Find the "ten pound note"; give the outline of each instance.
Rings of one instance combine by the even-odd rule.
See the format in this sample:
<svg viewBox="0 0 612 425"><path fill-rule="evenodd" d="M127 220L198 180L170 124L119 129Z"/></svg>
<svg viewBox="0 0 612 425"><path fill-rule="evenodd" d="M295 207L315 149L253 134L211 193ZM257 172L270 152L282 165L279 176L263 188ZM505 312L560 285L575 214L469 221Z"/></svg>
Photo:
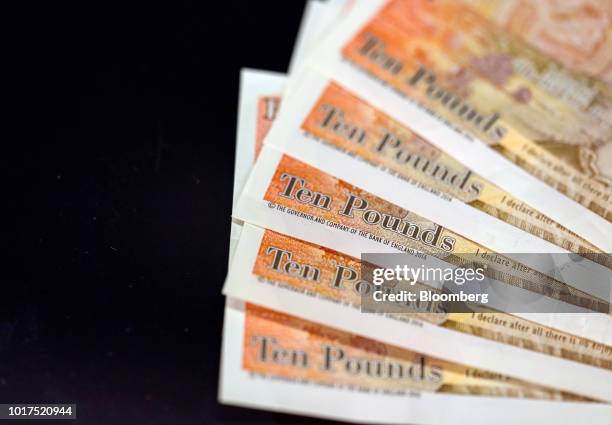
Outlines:
<svg viewBox="0 0 612 425"><path fill-rule="evenodd" d="M369 202L389 215L399 211L415 240L389 238L385 232L365 230L280 203L266 206L270 215L281 218L292 211L299 220L274 223L271 227L298 236L320 233L315 224L329 226L336 251L271 231L233 221L230 259L237 253L228 281L227 292L239 298L254 301L286 313L229 299L226 308L219 398L224 402L288 412L362 422L442 424L537 423L553 420L557 423L611 423L610 407L590 401L608 399L606 372L610 370L610 348L604 333L610 324L588 327L591 340L517 317L482 309L471 314L454 313L385 315L371 321L358 310L364 292L376 287L359 275L360 261L346 253L358 256L362 247L352 251L347 247L356 241L342 238L342 232L354 230L371 239L373 248L385 241L404 252L418 252L420 243L444 239L447 249L458 241L444 238L458 236L460 247L477 246L441 226L431 227L432 221L408 213L349 184L335 179L331 187L339 182ZM350 77L347 84L326 84L326 91L305 109L310 114L296 122L307 140L348 155L446 200L457 200L567 251L579 253L604 266L609 266L606 244L562 214L551 215L537 203L528 202L480 169L446 154L448 147L417 125L415 129L375 101L361 101L359 89L352 94ZM242 76L234 203L240 195L254 159L262 149L262 142L277 115L285 80L279 75L246 71ZM500 17L499 23L574 70L606 79L603 69L554 55L554 46L537 43L537 34L547 31L540 18L556 8L546 2L531 17L530 31L516 29L516 20L507 17L518 15L524 2L483 2L472 0L471 7L482 17ZM579 290L525 268L524 282L540 279L539 289L576 304L609 307L593 294ZM558 380L566 390L553 389L553 381L539 378L554 370L567 374ZM601 179L605 149L600 149L590 171ZM293 200L312 201L305 189L297 196L298 180L285 179L292 184ZM378 215L354 201L355 214L374 221ZM459 361L479 351L488 367ZM575 2L564 14L575 23L574 11L584 11L583 2ZM399 345L418 348L407 349L388 342L390 333L401 336ZM606 49L587 53L604 63ZM541 78L539 82L551 89L559 80ZM308 93L309 87L295 80L293 87ZM265 225L258 205L254 221ZM263 151L264 162L280 157ZM516 364L510 368L498 367L500 360ZM585 54L588 46L583 42L576 55ZM269 169L259 177L264 183L270 178ZM571 383L580 367L585 374ZM293 144L275 146L290 152ZM494 259L504 258L489 251L483 251ZM581 89L570 92L576 102ZM587 18L598 18L589 8ZM323 149L317 155L326 156L330 151ZM498 357L497 364L484 356ZM589 380L597 383L589 392ZM523 373L512 373L525 366Z"/></svg>
<svg viewBox="0 0 612 425"><path fill-rule="evenodd" d="M339 158L341 162L335 162L329 171L348 180L359 178L359 173L351 173L352 169L368 164L377 169L379 178L364 182L371 191L378 193L393 180L384 177L396 177L394 184L418 186L446 201L454 198L474 208L554 245L540 244L542 251L552 253L558 247L565 251L583 254L592 260L607 266L612 265L612 258L597 247L516 197L500 188L447 154L407 126L399 122L337 83L312 72L306 72L301 75L302 84L284 105L287 114L275 126L274 130L268 139L268 143L319 168L324 168L327 151ZM538 249L532 238L523 248ZM520 239L516 232L506 232L514 240ZM474 229L464 225L461 230L470 234Z"/></svg>
<svg viewBox="0 0 612 425"><path fill-rule="evenodd" d="M414 130L429 141L495 184L606 252L611 252L611 201L610 176L612 128L612 89L610 85L572 72L544 56L522 40L502 30L464 2L441 0L374 0L370 2L358 2L347 17L327 39L311 64Z"/></svg>
<svg viewBox="0 0 612 425"><path fill-rule="evenodd" d="M591 423L608 423L611 414L605 407L581 402L568 403L531 402L515 398L536 398L548 400L571 400L582 401L580 397L509 378L500 374L466 366L405 350L248 304L229 302L225 314L220 393L220 399L225 402L289 412L363 422L414 423L432 424L461 423L535 423L538 417L554 418L559 423L574 423L579 420L587 420ZM248 71L243 73L241 96L241 121L237 151L236 184L238 193L259 147L256 140L261 140L278 107L278 95L282 80L276 75ZM232 227L232 238L238 237L241 226ZM498 408L511 413L499 419ZM435 407L442 404L446 407L442 413ZM479 397L457 397L453 395L466 394ZM249 137L248 131L257 132L257 137ZM467 410L475 414L467 417L462 413ZM510 397L502 400L498 396Z"/></svg>

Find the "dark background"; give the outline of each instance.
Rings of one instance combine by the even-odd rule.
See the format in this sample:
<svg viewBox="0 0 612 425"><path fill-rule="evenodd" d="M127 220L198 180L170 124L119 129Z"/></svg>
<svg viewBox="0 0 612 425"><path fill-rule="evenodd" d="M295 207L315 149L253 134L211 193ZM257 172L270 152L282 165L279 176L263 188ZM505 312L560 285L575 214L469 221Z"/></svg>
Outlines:
<svg viewBox="0 0 612 425"><path fill-rule="evenodd" d="M10 111L3 114L3 157L8 160L3 201L5 215L3 292L0 298L0 402L77 402L79 424L303 423L310 420L218 405L217 386L224 298L220 294L227 267L239 75L241 66L286 71L304 5L302 1L198 1L154 2L17 2L0 13L7 50L3 50L4 100Z"/></svg>

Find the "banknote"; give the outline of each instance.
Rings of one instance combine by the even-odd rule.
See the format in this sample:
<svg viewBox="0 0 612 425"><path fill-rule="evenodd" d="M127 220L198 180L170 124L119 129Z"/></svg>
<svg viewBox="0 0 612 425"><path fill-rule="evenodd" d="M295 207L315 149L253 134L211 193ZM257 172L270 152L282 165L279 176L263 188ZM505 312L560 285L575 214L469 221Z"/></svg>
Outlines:
<svg viewBox="0 0 612 425"><path fill-rule="evenodd" d="M414 313L367 314L359 309L364 294L376 290L375 286L361 275L361 265L359 260L331 250L274 232L245 224L237 250L237 255L242 261L231 269L224 290L227 295L331 326L430 355L479 367L560 389L606 401L612 400L612 347L537 324L515 316L484 309L470 313L427 313L427 307L421 303L413 309Z"/></svg>
<svg viewBox="0 0 612 425"><path fill-rule="evenodd" d="M566 250L576 253L593 254L588 257L609 267L612 263L612 257L603 253L600 249L492 183L453 158L407 127L344 88L334 81L312 72L306 72L301 75L302 84L284 105L290 118L281 121L267 142L282 150L319 166L321 143L345 154L346 169L355 161L365 162L398 178L398 183L417 184L425 187L430 191L455 198L475 208Z"/></svg>
<svg viewBox="0 0 612 425"><path fill-rule="evenodd" d="M546 179L555 179L557 187L607 219L611 218L608 168L612 163L597 155L600 149L607 150L605 146L612 132L612 100L608 88L574 78L555 67L540 55L498 30L459 2L442 0L431 2L424 0L393 0L343 50L348 59L392 83L390 77L384 76L386 69L368 56L391 54L403 68L389 73L394 80L408 81L416 93L424 86L426 91L439 91L432 94L437 102L428 101L428 106L449 106L443 112L446 119L463 118L474 123L469 130L510 157L521 151L534 151L520 157L533 167L532 173L538 173ZM534 144L505 142L505 127L514 128ZM442 93L445 87L469 103L469 111L452 110L451 94ZM433 100L427 93L421 93L419 101ZM592 165L579 160L584 156L591 157ZM410 45L411 52L402 51L406 44ZM434 25L439 29L434 35L431 30ZM581 191L570 192L572 185ZM582 186L575 183L580 177L583 182ZM482 120L475 116L480 113Z"/></svg>
<svg viewBox="0 0 612 425"><path fill-rule="evenodd" d="M363 422L363 412L356 409L338 410L337 406L349 403L353 405L358 394L369 393L367 401L379 406L387 405L397 411L398 403L405 404L405 399L426 398L432 390L448 404L447 394L479 394L478 401L462 398L459 402L480 407L509 409L507 402L496 408L497 400L489 396L532 397L553 400L581 400L577 396L512 379L498 374L435 359L305 321L252 305L245 307L237 301L231 301L226 305L219 398L222 402L276 410ZM241 76L241 103L236 158L235 186L242 187L262 139L276 114L266 114L266 99L279 99L278 95L282 90L283 78L278 75L245 69ZM389 415L386 409L376 413L374 421L428 423L442 423L443 417L428 418L429 403L421 403L408 414L404 411ZM302 364L293 371L290 363L279 364L280 346L285 350L288 346L303 359L326 360L321 355L327 348L330 362L327 370L306 371ZM582 403L556 403L553 411L558 412L569 408L574 414L582 410L595 424L600 416L606 422L610 412L594 412L601 407ZM420 371L430 364L439 369L442 381L432 386L422 385L409 379L408 384L396 374L405 371L406 377L419 375ZM524 416L532 417L540 411L552 413L553 407L540 404L522 410ZM304 384L315 386L317 404L305 407L303 400L308 399L308 389L304 390ZM339 367L352 360L360 362L359 369L365 371L359 376L351 369ZM236 238L243 227L233 222L232 238ZM398 376L379 374L384 367ZM230 245L230 258L234 257L235 245ZM510 408L527 408L511 402Z"/></svg>
<svg viewBox="0 0 612 425"><path fill-rule="evenodd" d="M392 393L416 391L439 392L443 393L553 399L558 400L577 400L577 396L523 382L501 375L452 363L439 359L433 358L344 332L312 322L306 321L252 304L246 304L243 346L243 368L253 373L276 376L292 381L309 380L325 385L383 391Z"/></svg>
<svg viewBox="0 0 612 425"><path fill-rule="evenodd" d="M240 77L240 97L238 115L235 157L232 211L235 206L257 156L263 145L263 140L278 112L280 103L280 98L285 88L286 78L283 74L246 68L241 70ZM230 233L230 242L228 263L231 263L234 249L240 236L241 222L232 218Z"/></svg>
<svg viewBox="0 0 612 425"><path fill-rule="evenodd" d="M291 156L421 216L429 219L496 252L556 254L555 261L564 261L554 267L540 262L541 256L526 258L520 255L520 262L531 261L528 266L609 302L612 282L609 265L610 256L509 194L462 165L408 128L336 84L314 73L304 72L300 77L301 85L284 103L285 113L277 122L266 140L267 144ZM578 262L569 256L569 252L580 252L589 258Z"/></svg>
<svg viewBox="0 0 612 425"><path fill-rule="evenodd" d="M231 300L225 308L220 389L219 398L221 402L285 412L363 423L407 423L441 425L450 423L465 424L540 424L543 417L556 423L572 425L576 423L607 424L612 417L610 405L582 401L574 396L478 369L463 366L339 331L260 307Z"/></svg>
<svg viewBox="0 0 612 425"><path fill-rule="evenodd" d="M545 58L520 40L503 31L461 2L414 0L372 1L357 4L321 47L311 64L369 101L407 124L427 139L489 180L534 208L608 252L610 228L610 189L607 175L612 114L609 85L573 74Z"/></svg>
<svg viewBox="0 0 612 425"><path fill-rule="evenodd" d="M283 93L287 79L284 74L244 68L240 72L240 100L239 104L235 160L233 202L232 206L235 206L257 156L263 145L263 140L270 128L279 111L281 97Z"/></svg>
<svg viewBox="0 0 612 425"><path fill-rule="evenodd" d="M371 137L377 140L376 132L380 133L379 140L385 140L389 136L406 138L407 129L395 124L383 114L379 114L371 107L357 98L349 95L337 86L333 86L326 89L314 108L314 112L307 116L303 128L310 130L316 135L326 135L328 140L336 141L342 147L346 146L350 148L351 143L341 137L335 137L356 129L348 126L345 122L359 122L362 128L368 130ZM248 139L248 135L242 135L255 127L255 145L254 154L258 151L263 137L267 132L278 108L279 96L249 96L256 100L256 107L245 102L244 110L257 110L256 116L252 114L250 118L241 118L242 129L239 133L239 146L242 138ZM453 164L452 158L441 158L439 153L429 150L429 158L433 156L436 160L435 166L443 165L453 172L454 176L447 177L449 182L459 175L464 178L464 184L468 183L473 186L480 186L486 189L492 189L493 195L486 198L507 198L509 195L496 193L493 187L488 188L479 176L470 176L471 172ZM267 88L273 83L279 85L280 76L267 77L269 81L265 84L259 81L257 75L251 75L252 84ZM416 156L416 161L422 158L416 154L427 155L426 144L423 140L415 140L416 147L411 153ZM435 178L423 179L432 189L440 189ZM362 129L360 136L360 144L367 145L370 140ZM364 149L350 151L349 153L362 152L368 160L373 156L368 154L369 149L365 145ZM410 177L410 169L394 167L400 174L404 171L409 172L403 176ZM334 122L328 122L326 126L319 125L323 122L331 120L329 112L333 114ZM511 199L507 205L518 205L520 201ZM348 109L355 112L356 116L348 117ZM318 112L324 116L320 119L315 118ZM296 115L294 110L289 110L290 115ZM239 163L243 162L240 155L237 156ZM370 128L377 124L381 129ZM394 166L387 161L382 164ZM241 177L237 177L235 181L241 181ZM370 151L376 152L372 145ZM412 175L420 178L418 173ZM408 132L408 138L413 136ZM447 188L453 185L447 183ZM346 103L347 99L353 103ZM248 115L241 113L241 117ZM428 177L424 171L423 176ZM276 86L276 92L280 91ZM469 176L472 180L466 180Z"/></svg>
<svg viewBox="0 0 612 425"><path fill-rule="evenodd" d="M432 220L418 215L407 209L391 203L364 190L281 153L266 145L249 178L234 214L239 219L304 240L331 248L358 258L363 253L427 253L427 260L437 259L455 264L461 254L481 254L491 273L490 286L481 289L490 297L489 304L507 312L507 304L533 293L539 296L528 303L512 304L516 314L563 312L588 313L589 321L565 319L563 314L549 314L533 320L546 320L544 324L606 344L610 343L609 328L610 322L609 303L514 261L506 254L489 255L492 251L444 227ZM498 264L496 258L505 257L503 264ZM605 310L606 314L589 313Z"/></svg>
<svg viewBox="0 0 612 425"><path fill-rule="evenodd" d="M570 1L544 0L464 0L479 13L508 31L524 40L542 52L572 70L586 74L612 84L612 3L606 0L578 0Z"/></svg>

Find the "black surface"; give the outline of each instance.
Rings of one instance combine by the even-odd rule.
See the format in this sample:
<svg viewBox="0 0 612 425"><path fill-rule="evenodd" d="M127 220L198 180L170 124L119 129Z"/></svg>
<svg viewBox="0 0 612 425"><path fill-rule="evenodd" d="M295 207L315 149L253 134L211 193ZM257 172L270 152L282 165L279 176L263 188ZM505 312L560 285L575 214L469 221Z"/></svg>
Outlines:
<svg viewBox="0 0 612 425"><path fill-rule="evenodd" d="M4 54L5 86L10 114L4 116L3 143L10 173L4 195L7 231L3 243L7 264L0 307L0 402L77 402L80 424L304 423L310 420L219 405L216 400L223 302L220 290L226 271L230 217L239 69L244 66L280 71L286 70L304 4L296 1L197 1L155 2L64 2L18 3L2 13L2 27L10 47Z"/></svg>

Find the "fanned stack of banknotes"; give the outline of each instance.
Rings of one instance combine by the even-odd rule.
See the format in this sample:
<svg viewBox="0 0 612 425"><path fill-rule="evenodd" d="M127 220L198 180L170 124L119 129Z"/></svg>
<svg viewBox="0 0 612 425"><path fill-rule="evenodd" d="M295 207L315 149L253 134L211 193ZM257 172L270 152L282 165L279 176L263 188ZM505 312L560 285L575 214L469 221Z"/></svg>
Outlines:
<svg viewBox="0 0 612 425"><path fill-rule="evenodd" d="M241 75L229 270L223 291L226 296L219 398L222 403L358 423L430 424L612 424L612 318L610 313L612 226L612 2L603 0L312 0L306 8L288 75L245 69ZM451 262L461 253L478 255L498 269L495 286L521 296L535 292L541 295L533 306L509 310L493 290L491 305L473 312L364 313L359 304L374 285L360 274L363 253L421 253ZM570 261L554 268L519 259L518 253L557 255ZM560 312L545 310L553 302L568 308Z"/></svg>

